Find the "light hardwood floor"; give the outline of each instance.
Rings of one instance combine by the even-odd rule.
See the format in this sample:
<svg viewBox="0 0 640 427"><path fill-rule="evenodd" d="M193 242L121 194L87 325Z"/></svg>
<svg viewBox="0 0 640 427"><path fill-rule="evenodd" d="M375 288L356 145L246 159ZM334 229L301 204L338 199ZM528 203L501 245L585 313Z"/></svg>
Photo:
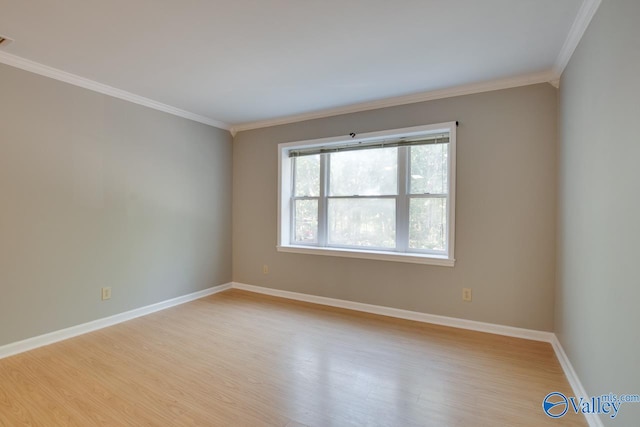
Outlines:
<svg viewBox="0 0 640 427"><path fill-rule="evenodd" d="M586 426L583 418L570 413L555 421L543 414L540 403L547 392L558 391L571 395L570 388L549 344L381 317L232 290L0 361L0 425L5 426L191 426L492 426Z"/></svg>

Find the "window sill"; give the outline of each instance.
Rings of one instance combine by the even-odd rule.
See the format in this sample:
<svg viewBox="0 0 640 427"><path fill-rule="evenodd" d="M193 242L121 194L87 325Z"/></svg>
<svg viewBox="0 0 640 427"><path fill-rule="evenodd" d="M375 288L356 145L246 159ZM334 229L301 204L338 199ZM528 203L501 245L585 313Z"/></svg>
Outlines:
<svg viewBox="0 0 640 427"><path fill-rule="evenodd" d="M377 260L410 263L432 265L449 267L453 267L455 263L455 259L450 259L445 256L432 255L412 253L404 253L377 251L371 251L331 248L327 248L304 246L286 245L288 246L278 246L277 249L280 252L319 255Z"/></svg>

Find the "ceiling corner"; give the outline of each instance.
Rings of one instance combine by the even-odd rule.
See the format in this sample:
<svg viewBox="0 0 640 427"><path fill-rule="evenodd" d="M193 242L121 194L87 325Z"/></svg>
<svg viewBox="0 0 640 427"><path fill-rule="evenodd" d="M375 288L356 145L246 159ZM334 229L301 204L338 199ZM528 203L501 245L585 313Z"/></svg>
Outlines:
<svg viewBox="0 0 640 427"><path fill-rule="evenodd" d="M235 124L232 129L232 134L243 131L293 123L309 120L317 119L352 113L422 102L493 91L549 82L559 79L559 75L550 70L539 73L534 73L489 81L479 82L442 89L395 97L386 98L322 110L251 122Z"/></svg>
<svg viewBox="0 0 640 427"><path fill-rule="evenodd" d="M225 130L231 130L230 124L194 113L144 97L104 84L73 74L51 67L5 52L0 52L0 63L4 64L36 74L96 92L110 96L170 114Z"/></svg>
<svg viewBox="0 0 640 427"><path fill-rule="evenodd" d="M559 77L561 75L568 64L574 52L583 36L593 17L597 11L600 5L602 0L583 0L582 4L562 47L554 65L553 72Z"/></svg>

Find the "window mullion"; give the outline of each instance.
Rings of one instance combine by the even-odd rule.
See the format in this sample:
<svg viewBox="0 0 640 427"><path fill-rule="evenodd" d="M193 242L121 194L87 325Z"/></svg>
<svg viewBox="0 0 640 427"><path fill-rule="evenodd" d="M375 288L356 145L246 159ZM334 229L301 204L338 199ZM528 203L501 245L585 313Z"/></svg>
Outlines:
<svg viewBox="0 0 640 427"><path fill-rule="evenodd" d="M399 147L397 152L398 158L398 163L397 167L398 173L398 195L396 199L396 251L402 252L406 252L408 248L409 220L408 191L409 161L408 162L409 152L409 147Z"/></svg>
<svg viewBox="0 0 640 427"><path fill-rule="evenodd" d="M297 172L296 174L297 166L297 158L293 158L292 165L290 187L290 191L291 197L289 203L290 214L289 233L289 240L291 244L294 244L296 240L295 231L295 224L297 220L296 216L295 207L295 184L297 177Z"/></svg>
<svg viewBox="0 0 640 427"><path fill-rule="evenodd" d="M330 154L320 154L320 192L318 202L318 245L322 247L327 246L327 236L328 232L327 230L328 226L327 222L328 212L328 205L327 196L329 188L329 170Z"/></svg>

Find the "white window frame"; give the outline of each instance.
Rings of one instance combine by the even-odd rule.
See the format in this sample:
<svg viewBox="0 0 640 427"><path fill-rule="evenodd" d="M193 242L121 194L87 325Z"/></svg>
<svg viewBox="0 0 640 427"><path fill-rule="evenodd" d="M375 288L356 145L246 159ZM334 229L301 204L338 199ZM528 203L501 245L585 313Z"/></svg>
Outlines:
<svg viewBox="0 0 640 427"><path fill-rule="evenodd" d="M278 214L277 233L278 237L277 251L284 252L370 259L435 265L453 267L455 263L454 253L455 239L455 229L456 149L456 134L457 122L444 123L419 126L356 135L355 140L362 142L373 142L395 138L428 136L445 132L449 133L448 177L449 189L447 197L447 249L446 254L431 253L427 251L419 251L405 252L390 250L368 250L364 248L315 246L303 244L291 244L292 224L291 203L293 188L293 178L292 163L289 157L289 151L296 149L342 145L355 141L352 136L344 136L284 143L278 144ZM399 192L406 190L408 183L399 183ZM407 159L398 161L399 167L407 167ZM416 195L406 194L407 201ZM408 173L402 173L408 180Z"/></svg>

